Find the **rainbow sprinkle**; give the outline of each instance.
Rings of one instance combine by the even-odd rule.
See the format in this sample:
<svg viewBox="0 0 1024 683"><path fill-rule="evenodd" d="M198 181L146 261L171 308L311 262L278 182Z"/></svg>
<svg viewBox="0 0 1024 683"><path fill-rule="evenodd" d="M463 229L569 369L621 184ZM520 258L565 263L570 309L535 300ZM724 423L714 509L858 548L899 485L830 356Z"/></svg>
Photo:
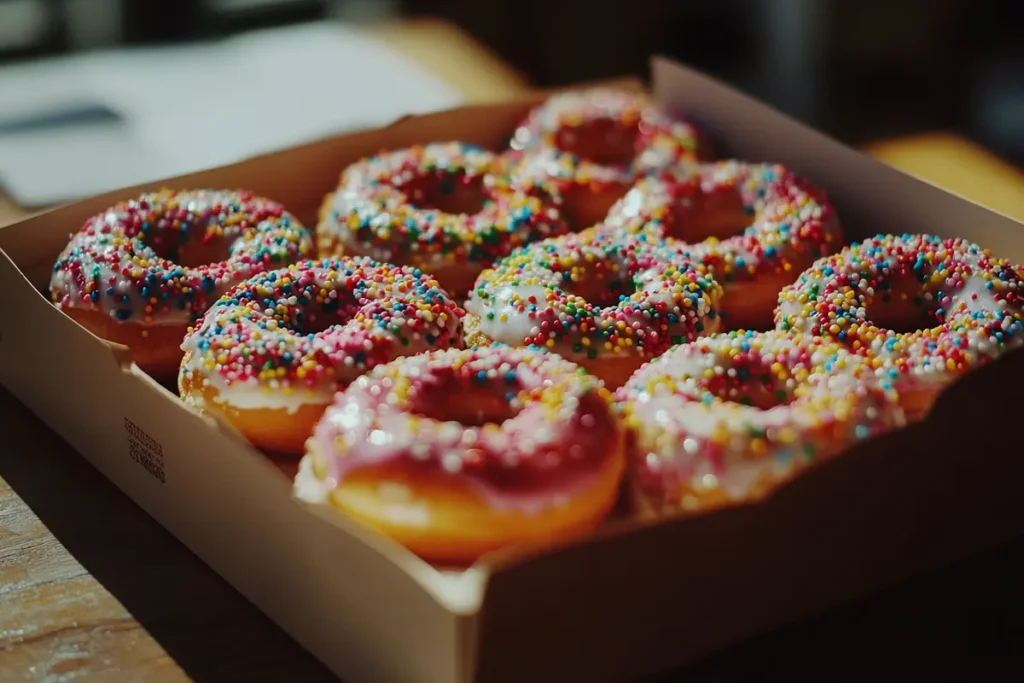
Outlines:
<svg viewBox="0 0 1024 683"><path fill-rule="evenodd" d="M322 488L331 489L360 468L400 463L438 472L467 483L494 508L511 508L536 512L567 501L577 489L589 483L610 457L618 457L618 427L610 412L610 394L591 376L567 360L539 349L496 346L466 350L437 350L381 365L351 384L325 412L307 446L313 461L312 473ZM494 404L498 413L483 419L471 414L475 405Z"/></svg>
<svg viewBox="0 0 1024 683"><path fill-rule="evenodd" d="M311 234L279 204L243 191L200 190L179 192L164 189L119 204L87 220L81 230L73 236L53 267L50 286L52 300L64 307L102 311L119 321L155 324L192 322L229 288L250 276L306 258L313 250ZM176 263L179 252L196 247L219 252L224 257L216 262L192 267Z"/></svg>
<svg viewBox="0 0 1024 683"><path fill-rule="evenodd" d="M445 264L468 264L483 268L517 247L566 231L555 196L541 187L518 186L502 174L502 163L496 155L476 146L455 142L444 142L383 153L354 164L343 173L338 189L324 200L318 231L320 255L359 254L380 260L416 266L438 273ZM433 196L450 196L460 191L479 194L483 200L482 207L474 213L451 213L424 205Z"/></svg>
<svg viewBox="0 0 1024 683"><path fill-rule="evenodd" d="M698 164L680 164L669 171L641 179L612 209L600 229L638 234L653 242L666 241L685 258L701 263L728 291L731 283L752 281L769 276L780 276L791 280L814 260L839 249L842 244L842 235L833 208L822 191L813 188L800 177L779 164L754 164L733 160ZM688 223L695 220L707 201L727 193L738 194L743 210L750 218L750 224L734 236L723 239L711 237L691 245L686 238Z"/></svg>
<svg viewBox="0 0 1024 683"><path fill-rule="evenodd" d="M948 239L930 234L880 235L849 246L837 254L820 260L780 293L775 319L779 329L801 331L833 338L860 354L868 357L878 376L894 383L902 394L920 386L942 386L976 365L989 361L1024 342L1024 295L1017 270L1006 261L995 258L979 246L962 239ZM923 328L910 331L889 330L872 322L872 311L879 313L891 306L897 317L924 320Z"/></svg>
<svg viewBox="0 0 1024 683"><path fill-rule="evenodd" d="M402 355L462 344L461 319L464 313L431 277L416 269L379 263L361 256L336 260L308 261L259 275L235 287L209 309L184 340L185 359L180 370L183 377L199 376L219 391L221 399L239 407L265 405L273 398L296 408L303 402L328 403L339 385L345 385L368 370Z"/></svg>
<svg viewBox="0 0 1024 683"><path fill-rule="evenodd" d="M631 456L639 493L655 511L689 510L756 499L812 464L840 453L852 443L903 425L903 416L892 387L877 384L867 363L832 341L777 332L734 331L705 338L673 349L642 367L617 393L616 409L636 438Z"/></svg>
<svg viewBox="0 0 1024 683"><path fill-rule="evenodd" d="M552 349L570 358L581 356L592 359L604 354L634 354L644 357L656 356L675 344L715 331L718 323L717 303L722 290L714 280L684 260L656 260L655 252L634 240L626 240L590 230L548 240L520 249L480 276L466 304L467 310L480 318L480 331L492 340L513 345L533 345Z"/></svg>
<svg viewBox="0 0 1024 683"><path fill-rule="evenodd" d="M705 154L698 131L687 122L670 117L658 109L646 96L612 89L597 88L556 94L532 110L514 133L507 156L514 176L527 182L552 183L563 193L567 185L576 184L596 190L611 184L630 183L638 177L669 168L681 160L694 160ZM587 159L574 151L577 139L587 128L600 130L609 143L634 136L634 157L625 163Z"/></svg>

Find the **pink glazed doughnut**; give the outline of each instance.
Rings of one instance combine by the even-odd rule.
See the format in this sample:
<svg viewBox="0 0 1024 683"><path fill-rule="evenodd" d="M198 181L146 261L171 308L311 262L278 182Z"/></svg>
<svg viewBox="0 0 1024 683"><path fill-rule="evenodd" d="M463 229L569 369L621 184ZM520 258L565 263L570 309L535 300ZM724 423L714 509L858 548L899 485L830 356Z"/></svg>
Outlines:
<svg viewBox="0 0 1024 683"><path fill-rule="evenodd" d="M773 331L764 333L733 331L679 346L641 368L618 393L616 407L628 431L627 452L635 507L643 514L688 514L759 500L804 470L837 455L850 445L904 424L904 417L892 388L877 381L869 364L834 341Z"/></svg>
<svg viewBox="0 0 1024 683"><path fill-rule="evenodd" d="M533 109L515 131L506 156L513 177L521 183L555 188L564 201L565 210L575 229L587 228L601 220L612 205L638 178L670 168L681 160L696 160L708 156L709 152L696 127L663 111L646 95L607 87L558 93Z"/></svg>
<svg viewBox="0 0 1024 683"><path fill-rule="evenodd" d="M372 370L341 393L317 425L295 481L296 496L308 502L327 505L392 538L429 561L467 564L485 553L520 543L539 544L573 537L592 530L615 504L624 467L621 431L610 410L610 394L579 366L540 349L497 346L468 350L440 350L400 359Z"/></svg>
<svg viewBox="0 0 1024 683"><path fill-rule="evenodd" d="M164 189L121 202L92 217L74 234L54 265L49 287L52 300L63 312L97 336L130 347L135 364L161 382L173 379L182 357L180 344L188 329L224 292L247 278L309 257L314 249L310 232L279 204L246 191L203 189L180 191Z"/></svg>
<svg viewBox="0 0 1024 683"><path fill-rule="evenodd" d="M679 164L670 171L641 179L611 210L598 230L623 231L663 243L687 260L702 265L724 290L722 303L723 325L729 329L755 329L771 327L778 292L817 259L841 249L842 231L835 212L825 193L782 165L728 160L699 164Z"/></svg>

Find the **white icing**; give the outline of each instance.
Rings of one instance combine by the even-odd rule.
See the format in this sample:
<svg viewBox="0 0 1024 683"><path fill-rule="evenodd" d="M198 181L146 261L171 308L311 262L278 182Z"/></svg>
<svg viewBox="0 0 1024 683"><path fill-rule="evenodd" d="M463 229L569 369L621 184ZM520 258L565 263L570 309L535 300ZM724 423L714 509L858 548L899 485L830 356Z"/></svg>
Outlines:
<svg viewBox="0 0 1024 683"><path fill-rule="evenodd" d="M232 301L221 301L206 314L193 332L184 339L182 348L185 353L181 368L183 375L215 390L213 401L239 409L282 409L292 415L305 406L329 404L337 390L362 375L368 369L354 362L353 353L389 347L389 356L418 354L434 347L426 337L442 340L458 337L461 322L454 312L454 304L442 291L434 289L433 293L446 312L444 318L410 304L400 313L392 310L385 321L367 329L363 320L353 319L330 326L311 337L279 326L273 319L273 311L264 311L265 318L239 309ZM288 353L295 359L314 358L333 361L332 375L323 375L314 383L296 379L258 378L239 379L231 373L221 373L216 366L217 345L221 339L236 336L253 337L255 332L280 354ZM378 281L360 292L361 306L390 300L407 301L419 295L411 284L413 271L409 268L403 276L386 283ZM329 269L317 268L306 272L316 285L330 290L330 297L337 298L341 280L328 280ZM373 282L372 269L364 262L361 268L368 281ZM423 322L427 322L421 331L409 332L402 328L414 328ZM295 296L283 300L295 306ZM402 344L402 336L409 342Z"/></svg>
<svg viewBox="0 0 1024 683"><path fill-rule="evenodd" d="M687 483L696 490L720 488L732 501L748 498L754 486L767 480L781 480L806 463L806 452L819 457L841 451L844 444L903 423L902 415L889 396L864 382L862 361L847 353L838 351L848 369L814 374L793 402L762 408L738 403L743 394L719 396L707 403L701 383L708 372L735 376L728 361L729 337L714 337L694 343L711 347L706 354L698 353L694 344L680 347L642 368L622 391L620 400L629 400L629 410L637 430L637 447L648 475L668 481L669 492L677 483ZM778 349L791 342L782 333L771 332L762 337ZM754 441L761 441L761 451L754 451ZM786 387L791 395L796 384Z"/></svg>
<svg viewBox="0 0 1024 683"><path fill-rule="evenodd" d="M812 247L820 248L840 245L840 229L838 223L822 202L810 199L798 207L790 198L771 191L774 182L788 182L786 169L772 164L750 164L733 159L699 164L687 162L674 165L669 172L642 179L612 207L603 225L611 229L644 234L657 241L666 240L665 248L695 262L706 262L714 275L721 276L727 273L740 280L755 278L770 263L806 264ZM667 224L682 223L674 228L684 232L689 210L700 207L700 195L709 195L731 189L737 191L745 207L752 213L751 223L734 235L723 239L713 238L691 243L666 234ZM806 229L813 224L820 225L820 231L808 233ZM720 277L726 290L735 285ZM763 254L760 249L773 248L771 255ZM807 245L808 235L813 235L814 244Z"/></svg>
<svg viewBox="0 0 1024 683"><path fill-rule="evenodd" d="M269 218L241 232L233 220L241 213L251 217L258 212L267 215L268 208L281 209L271 202L257 197L242 198L234 192L214 190L196 190L176 194L154 193L143 195L140 200L146 202L155 216L149 232L168 235L177 230L168 214L171 208L167 203L169 197L178 204L178 209L188 213L190 239L197 239L211 226L222 226L227 242L224 261L233 261L232 268L183 267L160 257L140 236L129 232L128 224L138 211L137 204L118 206L90 219L81 230L72 236L59 258L49 286L65 307L98 310L117 320L148 325L181 325L190 323L200 311L237 283L235 272L246 275L263 270L262 265L244 264L239 258L265 247L278 255L287 255L278 240L288 237L294 261L312 251L311 235L287 212L279 218ZM139 279L153 265L165 272L180 272L178 290L162 295L158 286ZM70 270L70 262L77 263L84 278L80 285ZM217 206L226 207L220 214L205 213Z"/></svg>
<svg viewBox="0 0 1024 683"><path fill-rule="evenodd" d="M958 262L968 267L974 275L966 278L958 290L950 291L951 283L942 283L945 299L939 303L933 300L935 293L926 288L921 292L923 298L944 309L947 323L953 328L961 327L958 320L963 322L962 328L956 330L955 336L966 339L966 347L959 348L970 366L982 358L994 358L1008 350L1024 344L1024 334L1019 331L1011 339L1001 342L984 338L980 326L973 316L983 314L982 320L991 320L995 312L1005 307L1005 302L997 300L984 278L979 275L982 255L977 247L965 243L954 257ZM885 361L876 371L880 378L889 378L892 362L906 357L910 359L909 372L901 372L897 379L897 387L906 391L917 389L934 390L935 386L947 384L957 372L947 368L944 361L931 347L934 342L933 335L913 332L901 333L885 331L872 339L867 353ZM797 330L809 333L818 326L815 315L805 317L799 294L815 287L822 298L828 283L816 267L802 275L800 280L781 292L776 317L794 326ZM870 319L867 308L877 293L868 281L862 279L853 284L856 294L861 297L861 305L853 312L858 319ZM873 249L873 258L882 272L897 272L900 262L895 254L882 256ZM917 253L923 236L915 236L909 241L900 238L899 243L911 253ZM1014 317L1009 315L1001 320L1004 328L1014 324ZM852 248L848 247L833 259L843 262L845 256ZM1009 281L1002 284L1009 289L1017 289L1018 283ZM1019 313L1017 327L1022 328Z"/></svg>
<svg viewBox="0 0 1024 683"><path fill-rule="evenodd" d="M519 311L516 301L534 296L539 308L543 308L546 302L547 290L539 285L520 286L510 285L503 285L493 289L488 299L480 299L475 291L465 303L466 310L479 317L480 331L490 339L494 341L511 345L520 345L525 338L535 335L539 330L530 310ZM550 279L557 281L556 276Z"/></svg>
<svg viewBox="0 0 1024 683"><path fill-rule="evenodd" d="M492 340L515 346L540 333L545 320L551 327L548 333L552 349L572 357L589 357L590 353L619 355L645 353L644 348L665 348L670 341L659 336L697 336L717 330L718 317L711 317L721 292L717 284L695 293L686 291L673 278L688 279L681 274L666 275L665 261L646 270L630 274L636 268L633 262L645 249L635 244L636 251L621 248L621 240L600 231L565 235L528 246L481 277L466 304L466 309L480 318L480 331ZM634 290L627 299L596 308L596 316L589 330L583 330L573 322L566 328L563 323L573 319L564 309L571 284L562 275L577 268L585 272L599 266L632 284ZM632 344L606 345L604 334L622 324L629 328ZM652 325L651 312L661 304L663 314L675 314L678 320L663 332L664 317ZM552 253L557 254L558 267L552 266ZM690 298L690 306L681 303L684 298ZM665 259L677 258L665 252ZM690 266L681 263L681 272ZM699 331L697 321L705 327Z"/></svg>
<svg viewBox="0 0 1024 683"><path fill-rule="evenodd" d="M336 484L328 478L324 479L317 477L313 469L314 454L306 454L300 461L297 473L293 483L293 495L298 499L311 504L318 505L327 504L330 493Z"/></svg>

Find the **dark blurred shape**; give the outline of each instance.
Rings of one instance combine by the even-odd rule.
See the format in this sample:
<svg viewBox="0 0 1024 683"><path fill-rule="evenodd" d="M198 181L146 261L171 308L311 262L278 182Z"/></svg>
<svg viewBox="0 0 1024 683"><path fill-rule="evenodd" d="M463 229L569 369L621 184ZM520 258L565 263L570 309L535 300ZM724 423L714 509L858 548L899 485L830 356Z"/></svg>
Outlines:
<svg viewBox="0 0 1024 683"><path fill-rule="evenodd" d="M128 0L124 5L125 42L129 44L143 44L181 40L193 37L199 24L198 16L203 0L146 0L140 2Z"/></svg>
<svg viewBox="0 0 1024 683"><path fill-rule="evenodd" d="M0 59L28 58L38 55L62 49L64 41L59 20L61 7L58 0L0 0Z"/></svg>
<svg viewBox="0 0 1024 683"><path fill-rule="evenodd" d="M403 5L409 12L444 16L476 35L542 86L623 75L647 76L647 57L654 52L669 55L769 101L780 109L852 144L940 128L970 135L1018 163L1024 163L1024 126L1016 125L1024 96L1024 41L1019 39L1024 20L1024 4L1017 0L629 0L591 0L585 3L569 0L404 0Z"/></svg>
<svg viewBox="0 0 1024 683"><path fill-rule="evenodd" d="M332 0L145 0L125 3L129 40L136 43L162 42L216 37L248 30L323 18L332 4Z"/></svg>
<svg viewBox="0 0 1024 683"><path fill-rule="evenodd" d="M108 42L146 43L206 39L253 28L331 16L358 19L389 17L396 10L405 15L429 15L450 20L474 35L542 87L626 75L646 76L648 57L653 53L667 54L769 101L779 108L850 143L940 129L969 135L1015 162L1024 163L1024 126L1019 125L1024 87L1024 3L1016 0L301 0L0 0L0 58L34 56L96 46Z"/></svg>
<svg viewBox="0 0 1024 683"><path fill-rule="evenodd" d="M101 104L88 104L68 109L59 108L36 115L22 116L11 118L0 118L0 136L45 131L49 131L67 126L107 125L120 122L121 118L117 112Z"/></svg>
<svg viewBox="0 0 1024 683"><path fill-rule="evenodd" d="M20 58L121 44L145 44L175 42L223 35L251 29L323 18L337 5L345 4L342 0L0 0L0 59Z"/></svg>
<svg viewBox="0 0 1024 683"><path fill-rule="evenodd" d="M281 24L319 19L324 17L332 4L331 0L200 0L197 15L198 23L197 32L202 35L219 35L257 28L263 28Z"/></svg>

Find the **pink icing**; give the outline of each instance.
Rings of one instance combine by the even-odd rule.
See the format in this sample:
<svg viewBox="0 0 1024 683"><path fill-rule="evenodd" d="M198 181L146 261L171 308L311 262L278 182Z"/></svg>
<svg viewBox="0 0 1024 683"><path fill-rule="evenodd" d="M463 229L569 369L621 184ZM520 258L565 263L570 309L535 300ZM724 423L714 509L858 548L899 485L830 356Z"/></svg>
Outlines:
<svg viewBox="0 0 1024 683"><path fill-rule="evenodd" d="M560 357L534 348L516 349L499 346L480 349L436 351L406 358L378 367L340 393L315 429L311 451L329 457L327 485L335 485L359 469L390 464L444 473L475 491L493 508L537 512L567 499L592 484L612 453L618 428L610 412L608 398L598 381ZM496 404L496 421L477 425L450 419L455 409L471 413L474 405Z"/></svg>

